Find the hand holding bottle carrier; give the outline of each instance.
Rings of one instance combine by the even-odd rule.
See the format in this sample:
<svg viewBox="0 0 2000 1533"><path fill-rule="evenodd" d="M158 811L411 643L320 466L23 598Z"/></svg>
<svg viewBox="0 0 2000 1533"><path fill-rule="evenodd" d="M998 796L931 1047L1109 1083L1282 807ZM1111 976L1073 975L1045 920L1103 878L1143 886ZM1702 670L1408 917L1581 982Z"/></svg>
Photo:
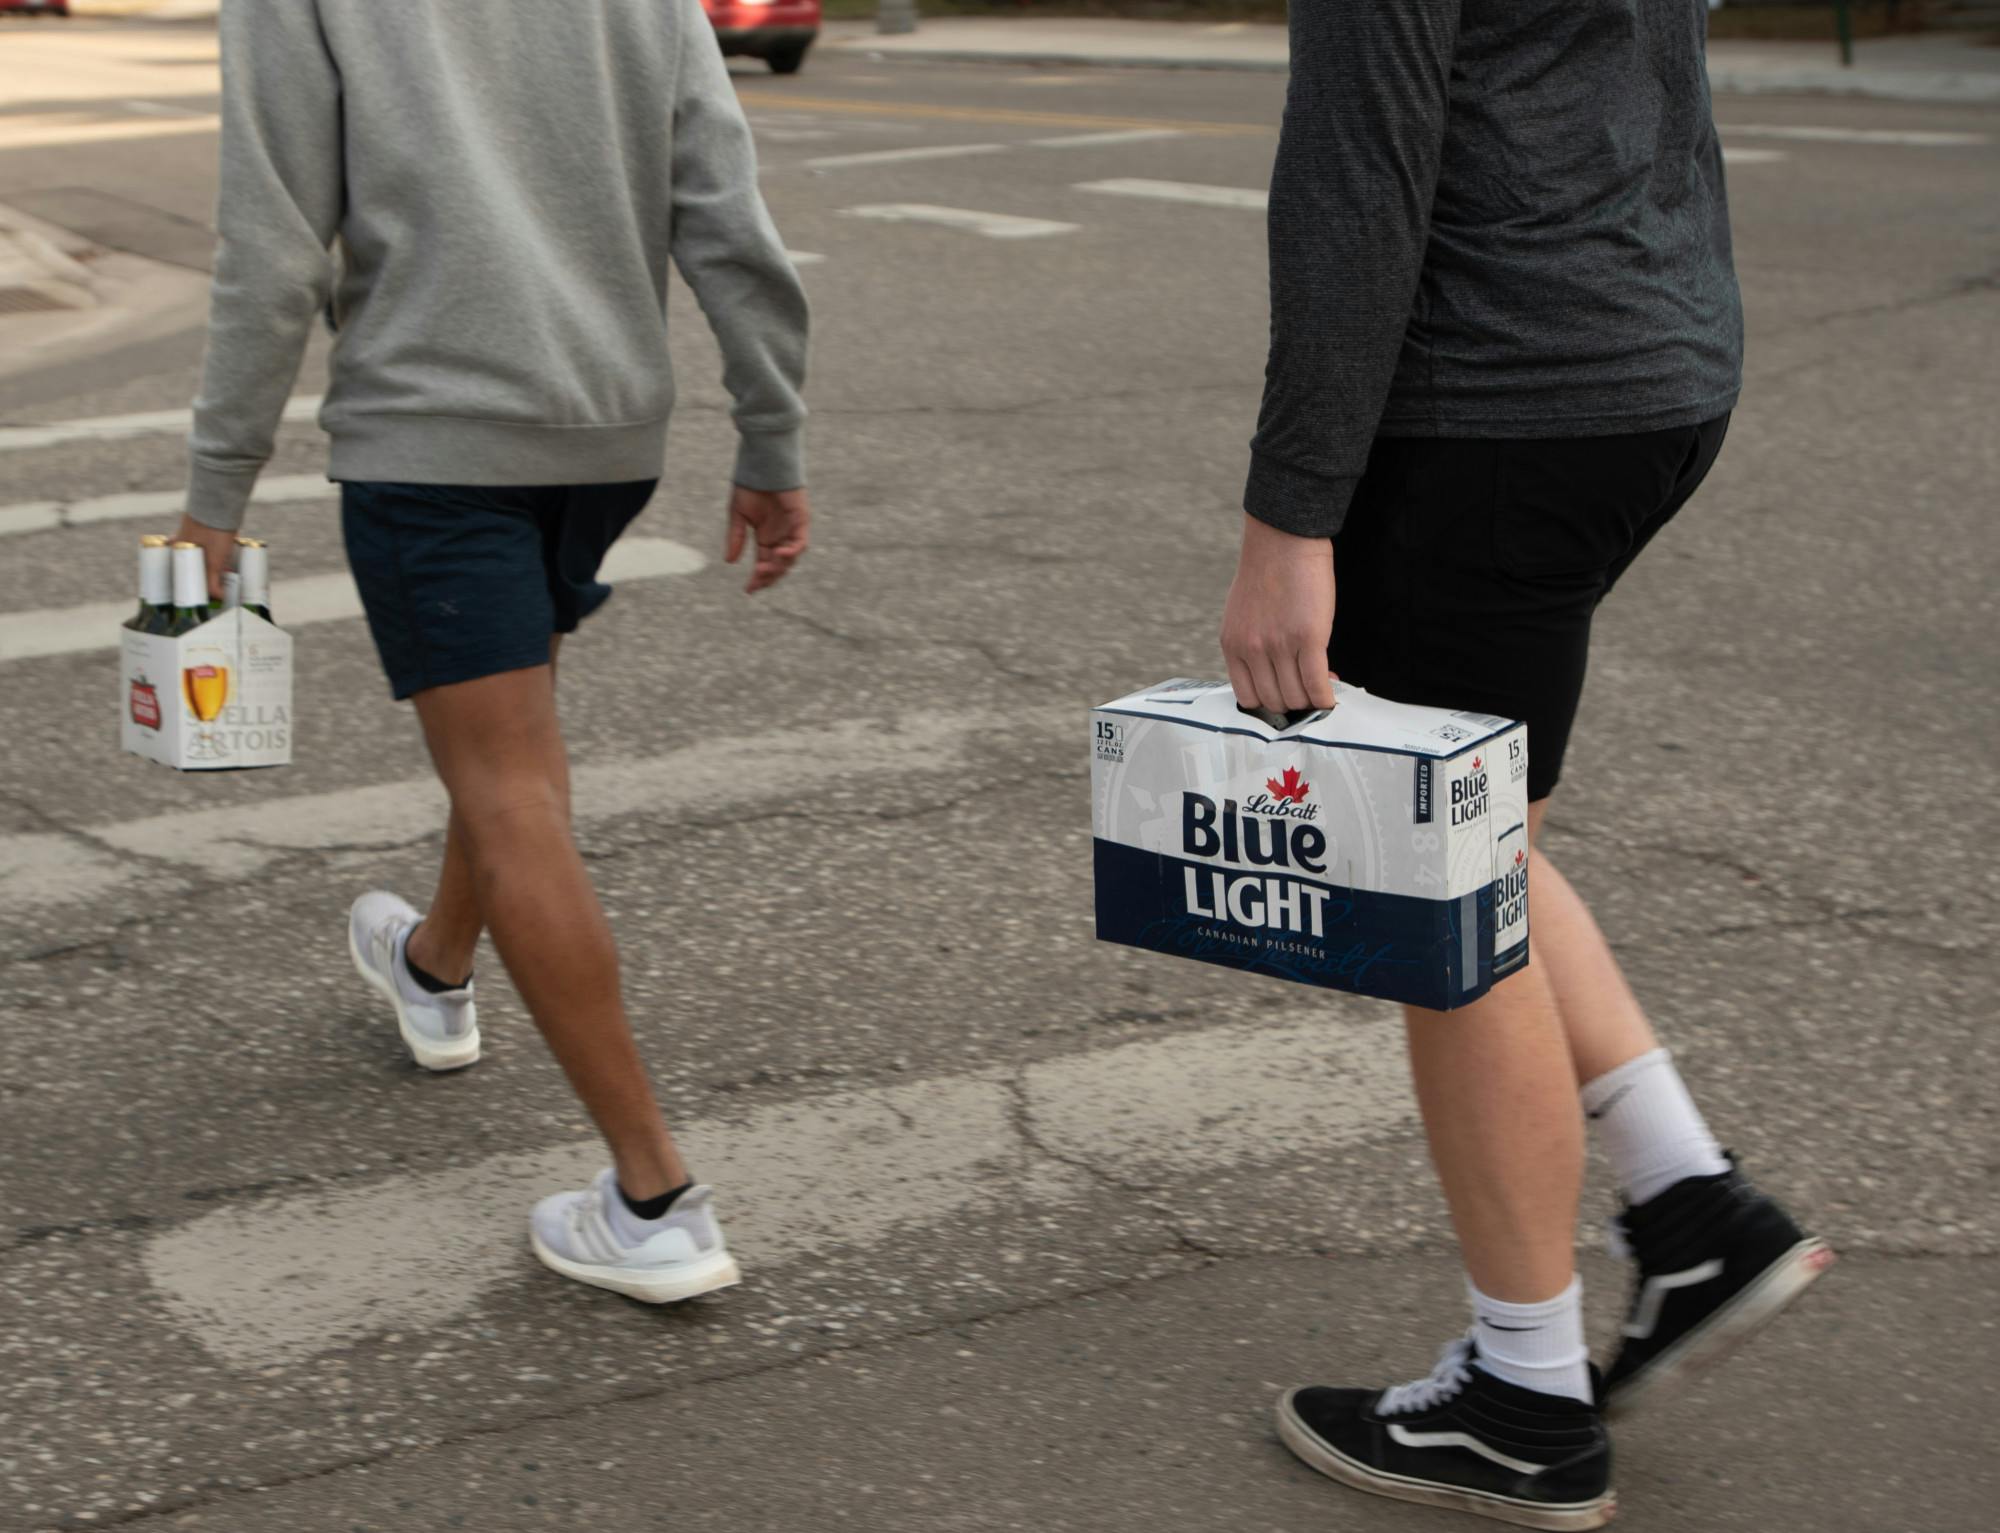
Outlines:
<svg viewBox="0 0 2000 1533"><path fill-rule="evenodd" d="M139 607L121 635L121 745L126 751L184 771L285 765L292 759L292 646L290 636L272 622L267 545L256 539L238 538L237 568L225 575L223 600L209 599L206 562L200 546L148 535L139 544Z"/></svg>

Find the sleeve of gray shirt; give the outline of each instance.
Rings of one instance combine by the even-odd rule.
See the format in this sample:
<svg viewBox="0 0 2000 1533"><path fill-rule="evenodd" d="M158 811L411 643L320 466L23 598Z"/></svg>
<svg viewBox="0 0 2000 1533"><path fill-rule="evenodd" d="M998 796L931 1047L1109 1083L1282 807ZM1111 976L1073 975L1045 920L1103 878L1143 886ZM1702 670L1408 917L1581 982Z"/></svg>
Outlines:
<svg viewBox="0 0 2000 1533"><path fill-rule="evenodd" d="M752 136L700 0L682 0L687 28L674 133L672 255L719 341L740 440L733 480L745 488L772 491L798 488L805 483L803 455L804 384L809 318L805 293L759 190Z"/></svg>
<svg viewBox="0 0 2000 1533"><path fill-rule="evenodd" d="M208 347L194 416L187 511L203 525L227 530L239 527L258 475L271 455L274 437L300 366L312 322L325 303L332 283L331 247L343 206L340 80L320 31L316 0L232 0L221 7L219 27L224 78L220 163L219 241L212 286Z"/></svg>
<svg viewBox="0 0 2000 1533"><path fill-rule="evenodd" d="M1290 7L1291 76L1269 202L1270 350L1244 505L1248 514L1280 530L1304 536L1332 536L1343 522L1389 393L1421 273L1444 133L1460 0L1314 0Z"/></svg>

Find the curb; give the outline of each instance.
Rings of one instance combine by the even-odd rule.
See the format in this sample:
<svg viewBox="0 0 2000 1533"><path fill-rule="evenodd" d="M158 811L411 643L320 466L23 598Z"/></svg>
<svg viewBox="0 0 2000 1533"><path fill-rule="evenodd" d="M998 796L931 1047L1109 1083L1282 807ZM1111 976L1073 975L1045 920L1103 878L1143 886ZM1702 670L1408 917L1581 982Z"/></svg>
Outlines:
<svg viewBox="0 0 2000 1533"><path fill-rule="evenodd" d="M905 60L921 62L991 64L1015 67L1089 67L1125 69L1237 72L1250 73L1289 73L1287 60L1227 59L1183 56L1111 55L1028 49L999 52L990 50L939 48L879 48L862 41L829 44L825 51L887 63Z"/></svg>
<svg viewBox="0 0 2000 1533"><path fill-rule="evenodd" d="M1894 72L1827 70L1737 70L1726 67L1709 71L1711 92L1748 95L1791 94L1823 95L1945 105L2000 105L2000 76L1913 72L1906 77Z"/></svg>
<svg viewBox="0 0 2000 1533"><path fill-rule="evenodd" d="M1777 70L1732 68L1726 65L1709 69L1709 84L1713 93L1751 95L1785 94L1838 96L1944 105L2000 105L2000 75L1946 73L1819 69ZM1031 67L1097 68L1287 74L1290 65L1285 60L1145 55L1110 55L1035 48L994 50L941 47L880 47L865 39L822 44L826 53L884 63L903 61Z"/></svg>

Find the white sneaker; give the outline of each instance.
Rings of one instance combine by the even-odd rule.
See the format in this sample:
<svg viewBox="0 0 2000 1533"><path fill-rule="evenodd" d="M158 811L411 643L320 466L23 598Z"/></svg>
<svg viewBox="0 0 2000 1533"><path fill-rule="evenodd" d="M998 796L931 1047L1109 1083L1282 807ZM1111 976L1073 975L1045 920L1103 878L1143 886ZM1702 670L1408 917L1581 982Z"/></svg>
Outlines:
<svg viewBox="0 0 2000 1533"><path fill-rule="evenodd" d="M531 1244L538 1259L562 1275L649 1303L675 1303L734 1285L742 1279L739 1267L729 1253L712 1207L712 1188L693 1186L659 1220L644 1220L634 1215L618 1190L613 1171L607 1168L585 1190L551 1195L536 1205L531 1218Z"/></svg>
<svg viewBox="0 0 2000 1533"><path fill-rule="evenodd" d="M349 914L349 946L354 965L363 978L394 1007L401 1036L419 1066L432 1071L455 1070L475 1063L481 1055L472 984L436 994L424 990L409 973L404 944L421 917L408 903L390 892L374 891L357 898Z"/></svg>

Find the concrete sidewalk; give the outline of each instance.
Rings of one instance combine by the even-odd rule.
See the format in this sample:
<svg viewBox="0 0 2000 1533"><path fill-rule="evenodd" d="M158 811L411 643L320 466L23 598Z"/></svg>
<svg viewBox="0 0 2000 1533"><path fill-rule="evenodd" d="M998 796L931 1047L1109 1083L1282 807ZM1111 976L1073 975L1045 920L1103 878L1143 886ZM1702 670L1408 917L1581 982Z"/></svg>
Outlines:
<svg viewBox="0 0 2000 1533"><path fill-rule="evenodd" d="M1044 65L1282 71L1288 67L1286 30L1280 25L1241 23L1214 25L1093 19L926 18L916 33L884 37L867 22L830 23L821 46L843 53L918 60ZM1963 34L1938 33L1858 43L1854 68L1842 68L1832 43L1721 41L1709 46L1710 83L1717 92L1835 94L1921 102L2000 105L2000 48L1984 46Z"/></svg>

